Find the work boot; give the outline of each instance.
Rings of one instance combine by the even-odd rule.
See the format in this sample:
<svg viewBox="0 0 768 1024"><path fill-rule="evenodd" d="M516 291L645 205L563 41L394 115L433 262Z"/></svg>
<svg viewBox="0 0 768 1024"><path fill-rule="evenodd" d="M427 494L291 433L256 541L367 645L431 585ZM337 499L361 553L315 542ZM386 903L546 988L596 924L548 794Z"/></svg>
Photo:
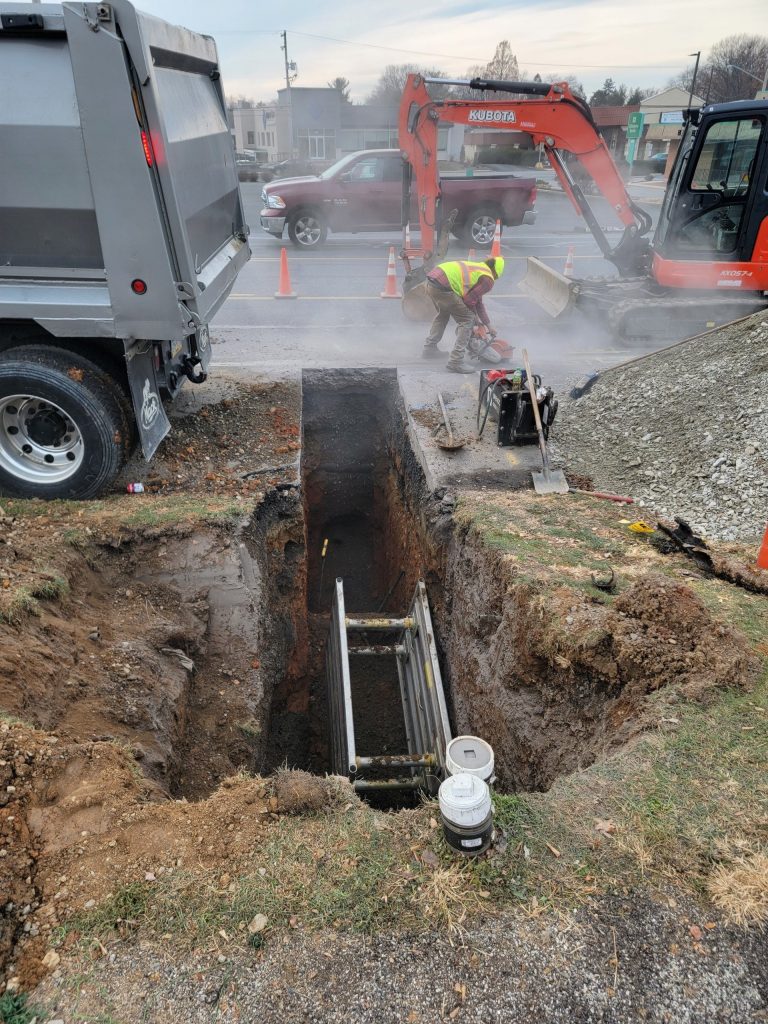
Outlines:
<svg viewBox="0 0 768 1024"><path fill-rule="evenodd" d="M449 362L445 368L450 372L462 374L472 374L478 371L471 365L463 359L458 362Z"/></svg>
<svg viewBox="0 0 768 1024"><path fill-rule="evenodd" d="M438 358L444 355L437 345L425 345L422 351L422 358L427 359L433 359Z"/></svg>

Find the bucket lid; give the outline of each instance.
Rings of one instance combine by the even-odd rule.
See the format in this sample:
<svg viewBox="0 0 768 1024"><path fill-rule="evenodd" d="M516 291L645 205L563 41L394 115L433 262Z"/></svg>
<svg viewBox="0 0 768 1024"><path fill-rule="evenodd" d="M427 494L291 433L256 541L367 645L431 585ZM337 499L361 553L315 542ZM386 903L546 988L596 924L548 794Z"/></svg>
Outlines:
<svg viewBox="0 0 768 1024"><path fill-rule="evenodd" d="M446 769L449 775L464 773L476 776L488 782L493 781L494 765L494 755L493 748L484 740L475 736L465 735L454 738L446 746Z"/></svg>
<svg viewBox="0 0 768 1024"><path fill-rule="evenodd" d="M441 783L438 794L439 805L442 814L448 821L463 827L471 827L482 823L491 811L491 800L489 787L485 781L473 775L464 772L448 777Z"/></svg>

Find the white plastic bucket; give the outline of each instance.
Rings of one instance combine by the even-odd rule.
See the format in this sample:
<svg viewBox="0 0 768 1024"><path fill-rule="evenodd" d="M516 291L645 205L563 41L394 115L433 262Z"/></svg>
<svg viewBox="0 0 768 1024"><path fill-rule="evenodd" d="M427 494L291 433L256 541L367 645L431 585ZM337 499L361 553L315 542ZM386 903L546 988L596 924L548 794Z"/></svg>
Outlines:
<svg viewBox="0 0 768 1024"><path fill-rule="evenodd" d="M476 776L491 785L495 781L494 770L495 765L493 748L481 738L469 735L465 735L454 738L446 746L446 770L448 775L453 776L461 773L465 773Z"/></svg>
<svg viewBox="0 0 768 1024"><path fill-rule="evenodd" d="M468 773L460 773L447 777L440 786L438 797L445 840L451 848L465 855L476 855L485 851L490 844L493 831L493 814L490 789L484 780Z"/></svg>

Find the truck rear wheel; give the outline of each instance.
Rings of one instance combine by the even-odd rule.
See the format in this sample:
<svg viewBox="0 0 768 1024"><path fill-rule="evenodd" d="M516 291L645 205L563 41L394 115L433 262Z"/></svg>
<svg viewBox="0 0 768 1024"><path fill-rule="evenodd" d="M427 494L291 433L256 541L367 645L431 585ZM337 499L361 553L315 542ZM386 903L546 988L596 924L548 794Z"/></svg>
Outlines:
<svg viewBox="0 0 768 1024"><path fill-rule="evenodd" d="M288 234L291 241L295 246L306 249L320 247L327 239L327 224L323 217L311 210L300 210L291 217L288 223Z"/></svg>
<svg viewBox="0 0 768 1024"><path fill-rule="evenodd" d="M492 246L496 223L496 219L500 219L500 212L497 207L489 204L477 207L468 214L462 226L462 239L468 246L482 250L489 250Z"/></svg>
<svg viewBox="0 0 768 1024"><path fill-rule="evenodd" d="M0 354L0 492L6 496L81 499L95 497L109 487L120 470L130 447L130 432L118 385L103 370L81 356L52 346L38 345L9 350Z"/></svg>

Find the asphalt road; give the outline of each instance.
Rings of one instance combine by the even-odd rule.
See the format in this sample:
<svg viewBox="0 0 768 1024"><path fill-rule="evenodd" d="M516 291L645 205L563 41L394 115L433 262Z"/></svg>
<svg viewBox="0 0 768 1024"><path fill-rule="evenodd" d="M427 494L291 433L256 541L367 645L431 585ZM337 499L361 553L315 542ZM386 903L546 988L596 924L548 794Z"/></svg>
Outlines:
<svg viewBox="0 0 768 1024"><path fill-rule="evenodd" d="M300 367L349 366L394 366L426 369L419 355L428 327L405 320L398 301L382 299L389 245L402 246L398 234L331 235L326 245L316 252L300 252L263 232L259 223L261 184L243 183L242 192L251 229L252 258L242 271L231 295L213 321L214 356L218 365L246 366L272 372ZM613 267L605 261L584 224L562 192L538 190L536 225L506 229L501 243L507 269L486 303L489 314L500 335L515 346L518 358L523 345L528 348L534 368L558 386L589 370L603 368L653 349L654 345L640 349L612 339L604 329L577 317L555 322L519 292L518 284L525 271L527 257L534 254L562 272L569 247L574 249L574 276L583 277L614 275ZM278 286L280 248L287 245L292 287L299 297L293 301L273 298ZM663 193L658 183L632 185L633 197L655 217ZM610 230L609 239L618 240L618 221L607 202L598 196L590 201L600 224ZM465 246L452 242L449 257L466 257ZM452 332L450 326L442 346L449 350ZM440 373L443 365L431 363L429 367ZM404 274L398 260L399 281Z"/></svg>

